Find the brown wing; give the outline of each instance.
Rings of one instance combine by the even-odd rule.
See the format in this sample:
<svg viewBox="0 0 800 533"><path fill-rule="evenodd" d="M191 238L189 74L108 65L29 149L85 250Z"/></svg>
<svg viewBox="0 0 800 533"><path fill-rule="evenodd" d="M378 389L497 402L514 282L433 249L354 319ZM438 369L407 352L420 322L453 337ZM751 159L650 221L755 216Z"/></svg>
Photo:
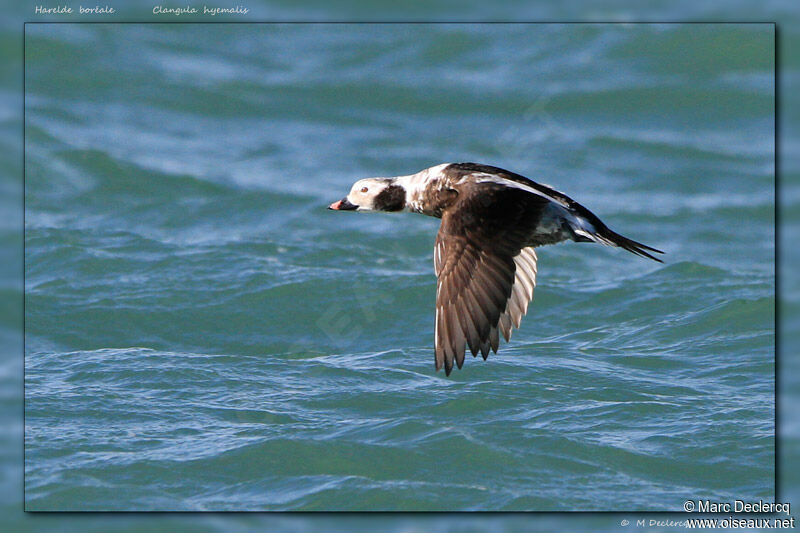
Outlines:
<svg viewBox="0 0 800 533"><path fill-rule="evenodd" d="M541 216L542 208L549 202L527 192L486 184L464 186L455 205L445 211L436 241L434 255L435 270L438 278L435 331L435 358L437 370L443 367L449 376L454 363L461 369L467 346L475 357L479 351L486 360L490 350L497 352L500 331L508 342L513 327L518 327L532 297L536 279L536 253L525 244Z"/></svg>

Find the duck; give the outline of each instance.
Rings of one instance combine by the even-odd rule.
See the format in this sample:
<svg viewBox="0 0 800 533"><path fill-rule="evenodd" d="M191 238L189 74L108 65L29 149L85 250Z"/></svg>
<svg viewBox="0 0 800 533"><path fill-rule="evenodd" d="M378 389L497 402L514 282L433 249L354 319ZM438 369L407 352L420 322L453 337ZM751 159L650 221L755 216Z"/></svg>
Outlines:
<svg viewBox="0 0 800 533"><path fill-rule="evenodd" d="M498 353L500 334L508 342L526 314L536 286L538 257L535 248L566 241L587 242L621 248L638 256L662 263L655 255L665 252L615 233L591 211L563 193L518 174L495 166L466 162L439 164L410 175L360 179L353 184L347 196L331 204L328 209L336 211L410 212L442 219L434 244L433 261L437 279L434 333L434 359L436 372L443 368L447 377L455 367L462 368L467 348L475 358L479 352L485 361L491 352Z"/></svg>

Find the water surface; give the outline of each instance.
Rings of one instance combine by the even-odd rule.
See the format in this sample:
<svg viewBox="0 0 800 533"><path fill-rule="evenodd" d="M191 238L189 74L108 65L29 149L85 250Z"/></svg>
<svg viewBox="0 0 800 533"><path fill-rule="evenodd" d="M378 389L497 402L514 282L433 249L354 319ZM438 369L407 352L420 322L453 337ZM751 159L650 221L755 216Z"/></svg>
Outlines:
<svg viewBox="0 0 800 533"><path fill-rule="evenodd" d="M26 30L26 506L28 510L676 510L690 497L721 501L774 499L775 216L773 30L772 25L33 25ZM324 209L360 177L405 174L445 161L474 161L506 167L562 190L584 204L620 233L667 251L663 266L618 250L573 243L540 249L537 294L520 331L486 362L470 359L449 377L433 372L433 241L439 221L415 215L335 213Z"/></svg>

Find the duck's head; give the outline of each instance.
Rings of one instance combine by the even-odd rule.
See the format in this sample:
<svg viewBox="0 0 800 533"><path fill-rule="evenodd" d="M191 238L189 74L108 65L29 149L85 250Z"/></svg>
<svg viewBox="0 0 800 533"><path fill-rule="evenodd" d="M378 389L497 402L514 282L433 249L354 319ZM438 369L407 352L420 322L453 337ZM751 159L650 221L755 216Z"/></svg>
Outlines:
<svg viewBox="0 0 800 533"><path fill-rule="evenodd" d="M332 210L382 211L392 212L404 210L406 203L406 192L404 187L396 183L394 178L368 178L357 181L352 187L348 195L343 199L333 203L328 208Z"/></svg>

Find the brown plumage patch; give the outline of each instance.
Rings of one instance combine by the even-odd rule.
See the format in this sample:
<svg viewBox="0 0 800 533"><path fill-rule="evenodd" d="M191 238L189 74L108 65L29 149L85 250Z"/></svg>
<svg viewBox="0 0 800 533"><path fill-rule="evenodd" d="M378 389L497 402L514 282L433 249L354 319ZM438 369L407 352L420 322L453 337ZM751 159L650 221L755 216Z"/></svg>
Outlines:
<svg viewBox="0 0 800 533"><path fill-rule="evenodd" d="M402 186L396 185L389 185L375 197L374 208L381 211L401 211L405 206L405 201L406 195L405 190Z"/></svg>

